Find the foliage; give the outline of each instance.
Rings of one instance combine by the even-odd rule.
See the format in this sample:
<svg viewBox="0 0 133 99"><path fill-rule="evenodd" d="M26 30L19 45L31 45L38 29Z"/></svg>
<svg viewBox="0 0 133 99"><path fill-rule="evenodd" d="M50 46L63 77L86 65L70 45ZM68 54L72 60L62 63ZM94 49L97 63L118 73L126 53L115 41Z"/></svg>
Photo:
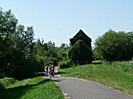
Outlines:
<svg viewBox="0 0 133 99"><path fill-rule="evenodd" d="M115 61L130 60L133 56L133 34L132 32L128 32L128 33L122 31L118 32L117 32L110 30L109 31L105 33L102 37L100 37L97 39L95 44L96 46L97 51L98 51L100 52L96 54L99 56L100 56L100 53L102 57L106 60L111 61Z"/></svg>
<svg viewBox="0 0 133 99"><path fill-rule="evenodd" d="M13 53L10 52L12 47L12 40L10 38L12 34L13 36L13 32L14 33L16 28L17 20L12 14L10 10L5 12L4 13L1 9L0 12L0 77L5 75L5 73L3 72L7 67L10 63L9 62L11 58L12 60L11 56L12 56L11 54Z"/></svg>
<svg viewBox="0 0 133 99"><path fill-rule="evenodd" d="M35 51L36 59L39 63L41 63L42 66L45 66L51 63L52 63L57 66L59 61L62 60L66 59L67 55L66 56L66 51L68 48L68 46L67 45L63 43L60 47L55 47L55 44L50 41L47 43L45 43L42 39L42 41L39 39L38 39L34 47L34 48L36 52Z"/></svg>
<svg viewBox="0 0 133 99"><path fill-rule="evenodd" d="M0 84L4 86L5 88L17 82L17 80L13 78L9 77L11 78L8 77L4 77L6 78L0 79Z"/></svg>
<svg viewBox="0 0 133 99"><path fill-rule="evenodd" d="M71 47L68 53L68 56L70 60L74 62L74 64L85 64L93 62L92 61L92 53L91 49L87 46L86 46L82 40L78 40L73 47Z"/></svg>
<svg viewBox="0 0 133 99"><path fill-rule="evenodd" d="M65 76L71 77L75 77L91 80L102 83L103 84L119 90L129 94L133 95L133 74L132 69L133 65L132 63L124 62L112 62L111 64L107 63L97 64L89 64L87 65L77 66L73 68L62 69L58 71L64 72L60 75Z"/></svg>
<svg viewBox="0 0 133 99"><path fill-rule="evenodd" d="M63 43L62 43L60 47L59 46L57 50L59 51L57 51L58 59L61 60L67 60L67 51L69 48L67 44Z"/></svg>
<svg viewBox="0 0 133 99"><path fill-rule="evenodd" d="M58 64L58 65L60 69L72 67L74 65L70 62L72 61L67 60L65 61L60 61Z"/></svg>
<svg viewBox="0 0 133 99"><path fill-rule="evenodd" d="M69 50L68 51L68 56L69 60L73 62L75 64L85 64L93 62L92 61L92 55L91 44L91 40L81 29L74 37L70 39L70 42L71 46Z"/></svg>
<svg viewBox="0 0 133 99"><path fill-rule="evenodd" d="M74 45L78 40L82 40L86 45L87 46L91 49L91 38L90 38L81 30L79 30L79 31L74 37L70 39L70 45L74 46Z"/></svg>
<svg viewBox="0 0 133 99"><path fill-rule="evenodd" d="M30 76L34 74L34 72L36 72L38 68L36 65L38 63L35 58L34 51L33 46L34 48L34 41L33 43L34 37L33 39L34 33L33 27L29 27L25 28L25 26L16 24L18 23L18 22L14 15L11 12L11 10L5 12L1 10L0 11L0 77L3 77L8 76L17 78L21 79L21 78Z"/></svg>
<svg viewBox="0 0 133 99"><path fill-rule="evenodd" d="M19 81L15 82L17 83L12 84L6 88L2 90L1 88L0 91L0 99L63 99L64 97L60 89L55 85L57 84L53 83L55 82L47 79L45 79L41 77L34 77L36 78L31 78Z"/></svg>
<svg viewBox="0 0 133 99"><path fill-rule="evenodd" d="M0 89L1 91L4 90L4 86L0 83Z"/></svg>
<svg viewBox="0 0 133 99"><path fill-rule="evenodd" d="M35 72L42 71L44 67L50 63L54 63L56 66L60 60L66 59L67 56L66 51L68 47L66 44L62 43L63 44L59 47L55 47L55 44L52 42L51 41L47 42L47 43L42 40L42 42L39 38L35 43L34 36L34 31L33 27L26 27L23 25L18 25L18 21L15 17L11 12L11 10L7 11L3 12L5 11L0 10L0 78L5 77L13 77L19 79L21 79L33 76Z"/></svg>
<svg viewBox="0 0 133 99"><path fill-rule="evenodd" d="M101 53L97 47L92 50L93 52L93 60L102 60L102 56Z"/></svg>

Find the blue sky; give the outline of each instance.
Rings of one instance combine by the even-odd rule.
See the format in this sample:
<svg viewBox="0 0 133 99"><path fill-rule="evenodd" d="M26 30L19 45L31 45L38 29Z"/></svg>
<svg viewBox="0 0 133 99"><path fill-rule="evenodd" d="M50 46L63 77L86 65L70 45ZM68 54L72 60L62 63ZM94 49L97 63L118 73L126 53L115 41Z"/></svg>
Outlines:
<svg viewBox="0 0 133 99"><path fill-rule="evenodd" d="M0 0L0 7L5 11L11 9L13 13L18 20L19 24L22 24L26 26L33 26L35 34L35 38L39 38L41 39L43 38L45 42L46 42L50 41L55 42L56 46L60 46L62 42L63 43L69 44L69 39L72 37L81 29L90 37L92 38L92 46L94 46L95 39L99 36L101 36L110 29L112 29L116 31L124 31L128 32L129 31L133 31L133 0L20 0Z"/></svg>

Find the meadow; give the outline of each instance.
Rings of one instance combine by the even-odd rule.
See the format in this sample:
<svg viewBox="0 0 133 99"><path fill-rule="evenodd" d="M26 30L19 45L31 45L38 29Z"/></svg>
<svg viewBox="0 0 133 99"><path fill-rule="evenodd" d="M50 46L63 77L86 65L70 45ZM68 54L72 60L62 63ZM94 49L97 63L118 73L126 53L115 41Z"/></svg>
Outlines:
<svg viewBox="0 0 133 99"><path fill-rule="evenodd" d="M47 79L45 79L41 76L38 77L30 78L19 81L12 78L8 78L0 79L0 99L64 99L64 96L59 88L54 82L54 81Z"/></svg>
<svg viewBox="0 0 133 99"><path fill-rule="evenodd" d="M81 65L65 69L60 69L59 71L60 75L65 76L81 78L94 81L98 82L105 85L116 89L129 94L132 95L133 95L133 63L125 62L116 62L108 63L104 62L101 64L96 64L94 61L94 64L90 64L79 66Z"/></svg>

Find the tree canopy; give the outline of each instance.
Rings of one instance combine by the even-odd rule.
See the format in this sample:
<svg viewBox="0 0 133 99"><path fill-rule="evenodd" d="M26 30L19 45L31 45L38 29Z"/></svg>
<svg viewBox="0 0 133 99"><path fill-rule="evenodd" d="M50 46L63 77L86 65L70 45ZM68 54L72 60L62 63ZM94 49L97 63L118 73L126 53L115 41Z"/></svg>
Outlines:
<svg viewBox="0 0 133 99"><path fill-rule="evenodd" d="M66 44L62 44L62 46L60 47L55 47L55 45L54 43L50 41L47 43L42 40L42 42L39 38L37 41L35 41L34 36L34 31L33 27L29 26L30 27L26 27L23 25L18 25L18 21L12 13L11 10L7 11L4 12L1 8L0 10L0 78L3 77L8 76L13 77L19 79L25 78L31 76L32 76L37 72L44 69L43 68L44 66L50 64L48 63L53 63L57 65L57 62L61 60L66 58L67 56L65 52L67 49L68 48Z"/></svg>
<svg viewBox="0 0 133 99"><path fill-rule="evenodd" d="M133 56L133 33L131 32L127 32L127 33L123 31L116 32L112 30L110 30L107 32L102 36L97 39L95 44L96 48L99 53L103 58L104 59L110 61L114 61L118 60L120 61L124 60L128 60L132 58Z"/></svg>

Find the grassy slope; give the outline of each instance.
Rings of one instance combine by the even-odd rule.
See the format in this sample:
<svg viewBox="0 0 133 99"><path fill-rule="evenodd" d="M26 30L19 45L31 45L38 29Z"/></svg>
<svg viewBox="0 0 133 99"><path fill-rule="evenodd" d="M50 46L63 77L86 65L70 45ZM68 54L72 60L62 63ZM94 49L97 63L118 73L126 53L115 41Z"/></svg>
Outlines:
<svg viewBox="0 0 133 99"><path fill-rule="evenodd" d="M0 89L0 99L63 99L64 97L62 93L58 87L57 87L53 81L46 79L42 78L42 76L40 77L38 77L27 79L20 81L16 82L16 83L6 87L5 89Z"/></svg>
<svg viewBox="0 0 133 99"><path fill-rule="evenodd" d="M80 78L87 79L99 82L103 84L114 88L129 94L133 95L133 73L129 72L125 72L125 71L119 68L116 68L116 65L102 64L89 64L91 65L87 65L79 66L71 68L60 70L60 74L63 76L71 76Z"/></svg>

